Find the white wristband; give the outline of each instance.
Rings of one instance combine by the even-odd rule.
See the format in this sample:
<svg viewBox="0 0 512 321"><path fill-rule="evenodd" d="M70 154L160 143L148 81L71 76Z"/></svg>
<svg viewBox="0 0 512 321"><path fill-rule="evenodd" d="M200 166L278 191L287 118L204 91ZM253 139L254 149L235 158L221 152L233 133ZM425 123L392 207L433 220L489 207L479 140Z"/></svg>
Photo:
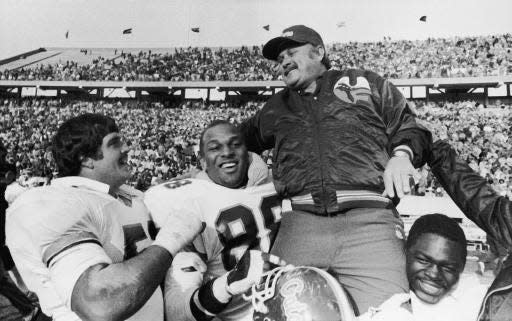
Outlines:
<svg viewBox="0 0 512 321"><path fill-rule="evenodd" d="M411 162L413 159L413 153L411 149L411 148L406 145L401 145L396 147L395 147L392 153L392 157L403 157L407 156L410 160Z"/></svg>
<svg viewBox="0 0 512 321"><path fill-rule="evenodd" d="M223 303L226 303L231 299L232 295L228 292L227 276L229 272L223 275L215 280L212 287L213 293L217 300Z"/></svg>

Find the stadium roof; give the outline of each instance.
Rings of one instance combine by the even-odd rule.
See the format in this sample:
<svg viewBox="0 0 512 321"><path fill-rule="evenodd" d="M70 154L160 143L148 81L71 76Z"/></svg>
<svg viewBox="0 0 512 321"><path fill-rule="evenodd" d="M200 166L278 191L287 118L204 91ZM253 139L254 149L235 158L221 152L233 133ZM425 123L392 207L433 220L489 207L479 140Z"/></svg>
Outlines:
<svg viewBox="0 0 512 321"><path fill-rule="evenodd" d="M147 89L162 90L197 88L216 88L220 90L230 90L264 88L262 89L282 88L286 85L281 81L173 81L85 81L48 81L40 80L24 81L0 80L0 87L8 88L25 87L38 87L43 89L90 88L121 88L129 90L143 90ZM503 84L512 84L512 76L494 76L492 77L473 77L451 78L399 79L390 79L391 82L397 86L424 86L436 88L467 88L498 87Z"/></svg>

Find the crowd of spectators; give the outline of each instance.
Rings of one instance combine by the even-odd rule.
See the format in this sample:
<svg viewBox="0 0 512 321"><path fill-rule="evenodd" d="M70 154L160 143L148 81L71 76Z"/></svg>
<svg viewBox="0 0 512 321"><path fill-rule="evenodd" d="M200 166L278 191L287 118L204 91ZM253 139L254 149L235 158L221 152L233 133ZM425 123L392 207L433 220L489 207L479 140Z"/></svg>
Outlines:
<svg viewBox="0 0 512 321"><path fill-rule="evenodd" d="M52 159L50 148L50 140L58 126L66 119L84 112L93 112L102 113L113 117L122 129L131 148L129 158L134 174L131 184L141 189L145 189L157 180L166 180L182 174L198 166L198 142L200 134L205 125L214 119L221 118L228 119L235 124L247 118L264 105L263 101L251 101L243 103L221 102L186 101L171 106L156 102L125 100L107 100L89 101L34 98L0 100L0 139L8 149L7 160L16 165L23 180L31 176L51 178L57 174ZM436 139L448 139L462 157L495 187L497 191L512 198L512 132L510 128L512 121L512 106L499 103L487 107L471 101L463 102L426 103L422 101L412 102L421 122L430 129ZM430 193L442 194L427 167L420 170L422 177L418 185L418 194Z"/></svg>
<svg viewBox="0 0 512 321"><path fill-rule="evenodd" d="M499 193L512 199L512 131L510 127L512 120L512 106L503 104L498 101L493 106L487 106L471 101L458 102L430 103L417 102L416 108L420 121L431 130L435 139L443 139L448 140L462 158L466 160L473 169L488 180Z"/></svg>
<svg viewBox="0 0 512 321"><path fill-rule="evenodd" d="M228 49L224 48L213 49L209 48L180 48L167 53L156 53L149 50L136 53L126 52L121 52L114 59L107 59L101 56L94 59L91 64L80 64L74 61L68 61L51 64L42 63L32 66L0 72L0 80L59 80L76 81L80 80L89 81L227 81L241 81L270 80L274 79L271 64L262 57L260 47L255 46L251 48L245 47Z"/></svg>
<svg viewBox="0 0 512 321"><path fill-rule="evenodd" d="M385 41L369 43L353 42L345 44L335 44L328 54L335 66L346 68L360 68L375 71L386 78L433 78L456 77L499 76L512 74L512 34L474 37L458 37L434 39L429 39L421 41L411 41L407 40L393 41L387 37Z"/></svg>
<svg viewBox="0 0 512 321"><path fill-rule="evenodd" d="M27 80L110 81L239 81L276 80L278 76L274 71L273 63L264 59L261 54L261 46L235 48L203 48L193 47L170 50L166 53L147 51L135 53L114 49L114 58L96 57L90 64L80 64L75 61L62 61L50 64L40 63L16 69L0 71L0 80ZM328 51L333 67L337 69L360 68L375 71L387 78L422 78L495 76L512 75L512 34L508 34L471 37L459 37L408 41L404 40L394 41L386 37L383 41L338 43L328 46Z"/></svg>
<svg viewBox="0 0 512 321"><path fill-rule="evenodd" d="M205 104L201 101L186 101L178 106L168 107L159 102L149 102L128 100L108 101L64 101L56 99L8 99L0 101L0 139L8 150L7 160L15 165L24 180L32 176L52 178L56 173L50 149L51 138L60 124L66 119L85 112L101 113L113 117L125 135L127 144L131 146L129 160L134 172L132 183L142 189L147 188L153 179L167 180L188 171L198 165L197 157L198 149L197 142L202 129L211 121L218 118L224 118L236 123L252 115L263 103L257 102L240 104L221 102Z"/></svg>

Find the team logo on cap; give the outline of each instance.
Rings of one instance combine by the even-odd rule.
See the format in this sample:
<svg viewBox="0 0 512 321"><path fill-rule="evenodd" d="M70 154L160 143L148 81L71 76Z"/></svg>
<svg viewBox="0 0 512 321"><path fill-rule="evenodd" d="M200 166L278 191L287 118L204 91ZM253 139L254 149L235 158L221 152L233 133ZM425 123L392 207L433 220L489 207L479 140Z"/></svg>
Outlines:
<svg viewBox="0 0 512 321"><path fill-rule="evenodd" d="M351 104L355 104L362 103L366 105L370 102L371 92L369 83L367 79L363 77L357 77L355 85L350 83L349 77L343 77L338 80L334 86L333 92L338 98L347 103Z"/></svg>
<svg viewBox="0 0 512 321"><path fill-rule="evenodd" d="M293 31L287 31L283 33L282 36L283 37L292 37L293 35Z"/></svg>

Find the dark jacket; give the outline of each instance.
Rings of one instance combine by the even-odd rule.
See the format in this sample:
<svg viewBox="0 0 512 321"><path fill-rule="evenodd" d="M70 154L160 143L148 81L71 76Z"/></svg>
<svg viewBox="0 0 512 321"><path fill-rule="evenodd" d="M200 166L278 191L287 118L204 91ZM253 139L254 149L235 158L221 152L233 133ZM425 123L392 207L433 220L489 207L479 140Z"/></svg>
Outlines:
<svg viewBox="0 0 512 321"><path fill-rule="evenodd" d="M512 246L512 202L505 197L497 194L484 178L470 168L465 161L459 159L453 148L446 141L437 141L433 146L431 157L428 162L434 174L438 179L443 187L468 218L474 222L497 241L510 250ZM478 321L512 321L512 260L510 256L503 268L490 287L484 299Z"/></svg>
<svg viewBox="0 0 512 321"><path fill-rule="evenodd" d="M404 97L395 86L375 73L369 71L357 70L339 71L331 70L325 72L317 81L317 91L313 94L304 94L287 88L271 97L262 109L254 116L243 123L241 127L249 150L257 153L273 148L273 175L276 188L279 194L284 197L311 194L315 204L315 212L330 213L338 210L336 195L336 190L368 190L380 193L384 190L382 174L389 159L390 151L396 146L404 144L410 146L414 153L413 165L420 167L428 152L425 147L431 144L430 132L418 124Z"/></svg>

